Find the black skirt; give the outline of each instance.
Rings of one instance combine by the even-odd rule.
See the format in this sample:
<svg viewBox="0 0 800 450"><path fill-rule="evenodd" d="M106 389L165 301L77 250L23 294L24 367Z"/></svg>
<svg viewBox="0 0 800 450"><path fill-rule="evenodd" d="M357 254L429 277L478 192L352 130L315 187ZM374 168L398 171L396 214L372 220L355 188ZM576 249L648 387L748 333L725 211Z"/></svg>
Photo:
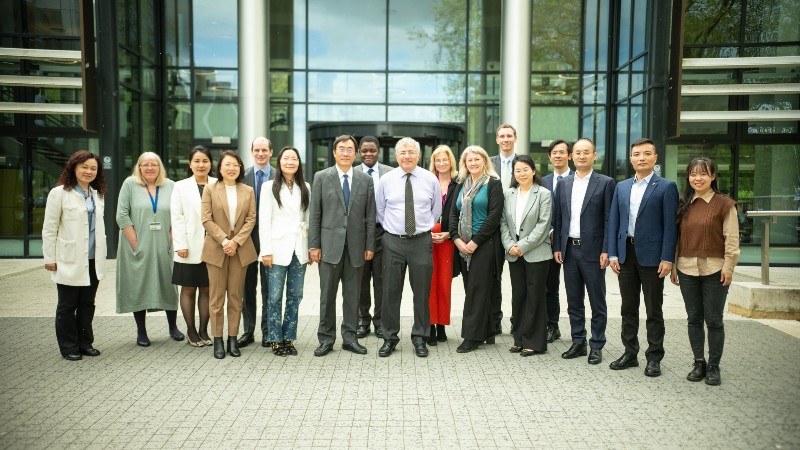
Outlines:
<svg viewBox="0 0 800 450"><path fill-rule="evenodd" d="M178 262L174 262L172 276L172 284L181 286L196 287L209 287L209 281L206 263L192 264L187 264Z"/></svg>

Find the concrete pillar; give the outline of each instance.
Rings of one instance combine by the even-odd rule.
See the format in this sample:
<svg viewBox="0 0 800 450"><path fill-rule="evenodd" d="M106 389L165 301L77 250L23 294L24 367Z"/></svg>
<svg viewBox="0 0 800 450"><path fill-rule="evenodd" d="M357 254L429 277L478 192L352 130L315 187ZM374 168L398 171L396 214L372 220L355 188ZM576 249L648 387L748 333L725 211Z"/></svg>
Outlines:
<svg viewBox="0 0 800 450"><path fill-rule="evenodd" d="M528 155L530 147L530 104L531 82L531 42L532 0L502 0L501 48L501 92L500 115L501 123L510 123L516 128L518 138L515 152Z"/></svg>
<svg viewBox="0 0 800 450"><path fill-rule="evenodd" d="M251 141L258 136L269 136L269 0L238 0L238 66L239 70L238 103L238 147L239 153L246 167L252 166Z"/></svg>

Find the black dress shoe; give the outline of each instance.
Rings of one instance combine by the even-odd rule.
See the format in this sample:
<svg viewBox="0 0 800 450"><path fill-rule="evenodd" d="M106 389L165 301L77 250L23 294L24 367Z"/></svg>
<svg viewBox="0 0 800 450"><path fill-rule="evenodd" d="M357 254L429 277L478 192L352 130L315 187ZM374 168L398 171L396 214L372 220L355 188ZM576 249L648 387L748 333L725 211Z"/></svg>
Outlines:
<svg viewBox="0 0 800 450"><path fill-rule="evenodd" d="M707 365L705 360L701 360L699 361L695 361L692 371L687 375L687 381L698 382L702 380L706 377L707 371Z"/></svg>
<svg viewBox="0 0 800 450"><path fill-rule="evenodd" d="M367 348L363 346L356 341L350 343L346 343L342 345L342 350L346 350L356 354L363 355L367 354Z"/></svg>
<svg viewBox="0 0 800 450"><path fill-rule="evenodd" d="M446 342L448 338L447 337L445 329L445 325L436 325L437 335L437 341L440 342Z"/></svg>
<svg viewBox="0 0 800 450"><path fill-rule="evenodd" d="M100 351L92 347L86 347L88 348L84 348L80 349L80 353L81 355L90 356L95 357L93 356L98 356L102 353Z"/></svg>
<svg viewBox="0 0 800 450"><path fill-rule="evenodd" d="M77 361L82 359L82 357L80 353L68 353L70 354L66 354L62 355L64 359L65 359L69 361Z"/></svg>
<svg viewBox="0 0 800 450"><path fill-rule="evenodd" d="M397 342L395 341L384 340L384 343L378 351L378 355L381 357L386 357L390 356L395 349Z"/></svg>
<svg viewBox="0 0 800 450"><path fill-rule="evenodd" d="M591 349L588 358L588 363L592 365L596 365L601 363L602 361L602 349Z"/></svg>
<svg viewBox="0 0 800 450"><path fill-rule="evenodd" d="M319 357L325 356L326 355L333 349L333 345L329 343L321 343L314 351L314 356Z"/></svg>
<svg viewBox="0 0 800 450"><path fill-rule="evenodd" d="M496 342L495 336L490 336L492 337L487 338L484 342L489 345L494 345Z"/></svg>
<svg viewBox="0 0 800 450"><path fill-rule="evenodd" d="M219 359L225 359L225 350L224 343L222 337L213 337L213 343L214 349L213 354L214 358Z"/></svg>
<svg viewBox="0 0 800 450"><path fill-rule="evenodd" d="M238 347L238 344L236 336L229 336L228 339L228 354L229 354L233 357L240 357L241 353Z"/></svg>
<svg viewBox="0 0 800 450"><path fill-rule="evenodd" d="M365 325L359 325L357 328L356 333L356 337L360 339L365 337L369 335L370 331L370 330L369 326Z"/></svg>
<svg viewBox="0 0 800 450"><path fill-rule="evenodd" d="M138 346L143 347L147 347L151 345L151 343L147 335L145 334L140 334L136 336L138 337L136 342Z"/></svg>
<svg viewBox="0 0 800 450"><path fill-rule="evenodd" d="M383 333L383 329L381 325L375 325L375 335L379 338L383 339L384 338Z"/></svg>
<svg viewBox="0 0 800 450"><path fill-rule="evenodd" d="M555 341L556 340L560 339L561 335L559 328L555 327L548 327L547 336L546 341L547 339L547 343L551 343Z"/></svg>
<svg viewBox="0 0 800 450"><path fill-rule="evenodd" d="M172 339L176 341L182 341L185 339L185 335L177 328L176 328L169 330L169 333Z"/></svg>
<svg viewBox="0 0 800 450"><path fill-rule="evenodd" d="M587 356L587 344L577 344L573 343L571 347L565 352L560 356L564 359L572 359L576 358L580 356Z"/></svg>
<svg viewBox="0 0 800 450"><path fill-rule="evenodd" d="M705 382L708 386L709 385L715 386L721 384L721 376L719 366L708 365L707 370Z"/></svg>
<svg viewBox="0 0 800 450"><path fill-rule="evenodd" d="M252 333L244 333L237 341L238 346L241 348L245 347L250 344L255 342L254 337Z"/></svg>
<svg viewBox="0 0 800 450"><path fill-rule="evenodd" d="M265 334L262 338L262 344L261 342L262 347L267 348L273 347L272 346L272 342L270 341L269 340Z"/></svg>
<svg viewBox="0 0 800 450"><path fill-rule="evenodd" d="M416 357L427 357L429 353L429 352L424 342L417 342L419 343L414 343L415 353Z"/></svg>
<svg viewBox="0 0 800 450"><path fill-rule="evenodd" d="M466 353L471 352L478 348L481 343L480 341L474 341L465 339L458 347L456 351L459 353Z"/></svg>
<svg viewBox="0 0 800 450"><path fill-rule="evenodd" d="M543 354L546 352L534 350L528 349L530 350L524 350L524 349L520 351L520 356L523 357L527 357L535 355Z"/></svg>
<svg viewBox="0 0 800 450"><path fill-rule="evenodd" d="M651 377L657 377L661 375L660 363L657 361L649 361L646 367L644 372L646 376Z"/></svg>
<svg viewBox="0 0 800 450"><path fill-rule="evenodd" d="M626 369L632 367L638 367L639 365L637 357L628 353L624 353L621 357L609 364L610 369L615 370L621 370Z"/></svg>

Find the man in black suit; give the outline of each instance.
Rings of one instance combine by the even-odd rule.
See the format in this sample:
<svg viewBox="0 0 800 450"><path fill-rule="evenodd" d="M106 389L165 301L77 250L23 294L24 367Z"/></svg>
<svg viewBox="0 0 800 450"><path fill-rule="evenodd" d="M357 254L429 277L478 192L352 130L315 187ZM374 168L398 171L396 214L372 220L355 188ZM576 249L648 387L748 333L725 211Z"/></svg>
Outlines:
<svg viewBox="0 0 800 450"><path fill-rule="evenodd" d="M267 324L268 320L266 312L268 295L268 275L266 267L256 261L247 267L243 294L242 321L244 332L237 342L240 347L244 347L254 342L254 336L256 317L258 311L256 287L258 283L259 273L261 282L262 312L261 328L262 334L262 347L269 347L271 343L268 340ZM271 141L265 137L256 137L251 144L251 150L253 157L254 165L245 171L244 179L246 184L255 190L257 215L259 210L258 206L262 184L275 178L275 168L269 165L269 161L273 153L273 149ZM258 233L254 232L251 236L257 252L261 251ZM254 230L258 230L258 214Z"/></svg>
<svg viewBox="0 0 800 450"><path fill-rule="evenodd" d="M559 325L560 301L559 297L561 265L554 259L550 259L548 274L546 285L547 334L547 342L551 343L561 337ZM542 178L542 185L552 193L554 200L559 182L565 177L574 173L569 166L569 162L572 158L571 148L564 140L554 140L548 148L548 156L554 171ZM553 238L551 229L550 241L552 246ZM552 207L555 209L555 200Z"/></svg>
<svg viewBox="0 0 800 450"><path fill-rule="evenodd" d="M572 338L572 346L562 354L562 358L569 359L587 355L584 302L584 287L588 293L592 310L589 364L599 364L602 360L602 349L606 342L605 333L607 317L605 278L605 269L609 264L606 235L607 227L615 183L611 178L592 171L597 156L593 142L587 138L581 138L573 146L572 156L576 170L574 174L565 178L557 189L554 219L554 258L563 265Z"/></svg>

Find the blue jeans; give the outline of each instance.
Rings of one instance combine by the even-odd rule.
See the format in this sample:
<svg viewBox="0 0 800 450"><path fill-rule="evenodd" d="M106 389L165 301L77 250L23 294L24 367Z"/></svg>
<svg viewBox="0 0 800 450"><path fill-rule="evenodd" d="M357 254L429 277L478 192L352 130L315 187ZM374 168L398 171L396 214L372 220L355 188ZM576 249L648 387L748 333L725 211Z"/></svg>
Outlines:
<svg viewBox="0 0 800 450"><path fill-rule="evenodd" d="M297 336L298 314L299 305L302 300L306 265L299 263L297 256L293 255L292 260L288 266L274 265L268 270L269 282L267 309L268 323L268 337L271 342L295 341ZM286 297L285 310L282 306L284 284L286 288ZM283 311L283 320L280 318Z"/></svg>

